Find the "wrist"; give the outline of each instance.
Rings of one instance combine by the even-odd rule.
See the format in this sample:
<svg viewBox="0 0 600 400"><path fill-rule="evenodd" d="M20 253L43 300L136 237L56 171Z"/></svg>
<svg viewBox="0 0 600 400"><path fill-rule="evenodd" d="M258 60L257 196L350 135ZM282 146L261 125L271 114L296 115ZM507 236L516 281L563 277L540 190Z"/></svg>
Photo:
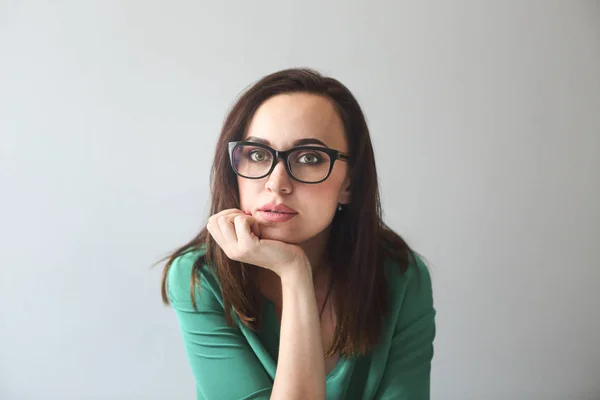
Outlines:
<svg viewBox="0 0 600 400"><path fill-rule="evenodd" d="M304 283L309 283L312 287L312 269L310 264L307 260L303 260L289 265L287 265L283 268L281 268L281 272L279 276L281 280L282 288L291 286L292 287L300 285Z"/></svg>

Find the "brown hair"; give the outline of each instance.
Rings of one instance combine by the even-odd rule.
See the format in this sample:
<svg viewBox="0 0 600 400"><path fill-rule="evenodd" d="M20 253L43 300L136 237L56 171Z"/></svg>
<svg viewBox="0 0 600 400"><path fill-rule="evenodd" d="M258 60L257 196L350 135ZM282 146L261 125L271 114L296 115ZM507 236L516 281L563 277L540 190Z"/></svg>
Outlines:
<svg viewBox="0 0 600 400"><path fill-rule="evenodd" d="M397 263L402 272L406 270L413 254L407 243L382 221L378 182L373 149L364 115L357 101L348 88L338 81L309 69L287 69L265 76L249 88L239 97L226 117L216 148L215 158L211 171L211 216L225 209L240 208L237 178L229 163L227 148L228 142L242 139L251 119L260 105L269 98L278 94L302 92L323 96L333 103L342 121L349 145L352 201L334 216L328 247L329 257L332 262L330 292L333 298L337 320L334 340L326 355L338 353L345 356L365 354L377 344L382 327L382 320L388 310L389 292L384 274L383 261L387 258ZM204 228L195 238L168 256L162 277L162 297L165 304L169 304L167 289L167 273L173 261L182 254L205 246L206 252L195 261L190 286L190 294L195 308L194 292L199 283L199 271L206 264L215 270L221 285L224 309L227 323L234 326L233 311L237 314L242 323L254 330L258 329L261 310L261 296L255 281L255 267L229 259Z"/></svg>

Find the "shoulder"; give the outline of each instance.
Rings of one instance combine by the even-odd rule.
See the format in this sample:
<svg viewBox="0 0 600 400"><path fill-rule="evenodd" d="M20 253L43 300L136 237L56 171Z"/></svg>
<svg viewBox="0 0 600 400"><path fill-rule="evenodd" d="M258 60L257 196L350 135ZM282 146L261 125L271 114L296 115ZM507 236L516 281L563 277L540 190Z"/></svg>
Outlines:
<svg viewBox="0 0 600 400"><path fill-rule="evenodd" d="M425 312L433 312L433 296L431 275L428 267L421 256L414 252L412 252L408 266L403 272L397 261L387 259L384 264L385 272L390 294L392 313L401 314L397 316L411 318L411 315L418 314Z"/></svg>
<svg viewBox="0 0 600 400"><path fill-rule="evenodd" d="M215 273L204 262L204 258L205 252L203 248L187 251L174 259L167 273L167 286L169 298L171 302L174 306L192 302L192 291L194 274L197 274L197 284L194 289L194 293L197 303L201 303L209 297L215 297L221 298L221 292L219 283ZM194 266L200 262L199 268L195 269Z"/></svg>

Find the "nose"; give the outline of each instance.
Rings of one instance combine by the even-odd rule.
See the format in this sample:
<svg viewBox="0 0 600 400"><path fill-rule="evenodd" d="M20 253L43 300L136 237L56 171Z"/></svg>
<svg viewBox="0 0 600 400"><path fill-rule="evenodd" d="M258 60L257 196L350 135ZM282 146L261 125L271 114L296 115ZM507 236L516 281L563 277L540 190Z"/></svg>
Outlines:
<svg viewBox="0 0 600 400"><path fill-rule="evenodd" d="M277 193L291 193L292 189L292 184L291 179L288 175L286 170L285 165L283 160L278 160L277 164L270 175L268 176L266 184L266 188L271 191Z"/></svg>

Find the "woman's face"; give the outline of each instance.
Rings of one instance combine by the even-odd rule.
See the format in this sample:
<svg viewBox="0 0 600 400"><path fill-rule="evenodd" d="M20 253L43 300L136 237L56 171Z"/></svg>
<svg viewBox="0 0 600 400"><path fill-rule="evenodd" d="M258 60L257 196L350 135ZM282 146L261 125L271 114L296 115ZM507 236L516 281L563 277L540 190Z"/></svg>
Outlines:
<svg viewBox="0 0 600 400"><path fill-rule="evenodd" d="M336 212L338 203L346 204L350 201L348 164L340 160L336 161L329 177L321 183L309 184L296 181L289 176L282 160L278 160L271 174L261 179L248 179L237 176L242 210L248 211L257 218L260 225L262 238L270 239L299 244L315 237L329 226ZM303 144L330 148L348 154L348 145L341 121L330 100L317 95L302 93L276 95L267 100L259 107L251 121L244 139L264 143L276 150L283 151L295 147L300 140L304 140ZM294 210L295 214L289 216L273 214L260 210L269 204L284 205ZM315 139L314 143L307 143L306 139ZM313 161L310 156L301 161Z"/></svg>

